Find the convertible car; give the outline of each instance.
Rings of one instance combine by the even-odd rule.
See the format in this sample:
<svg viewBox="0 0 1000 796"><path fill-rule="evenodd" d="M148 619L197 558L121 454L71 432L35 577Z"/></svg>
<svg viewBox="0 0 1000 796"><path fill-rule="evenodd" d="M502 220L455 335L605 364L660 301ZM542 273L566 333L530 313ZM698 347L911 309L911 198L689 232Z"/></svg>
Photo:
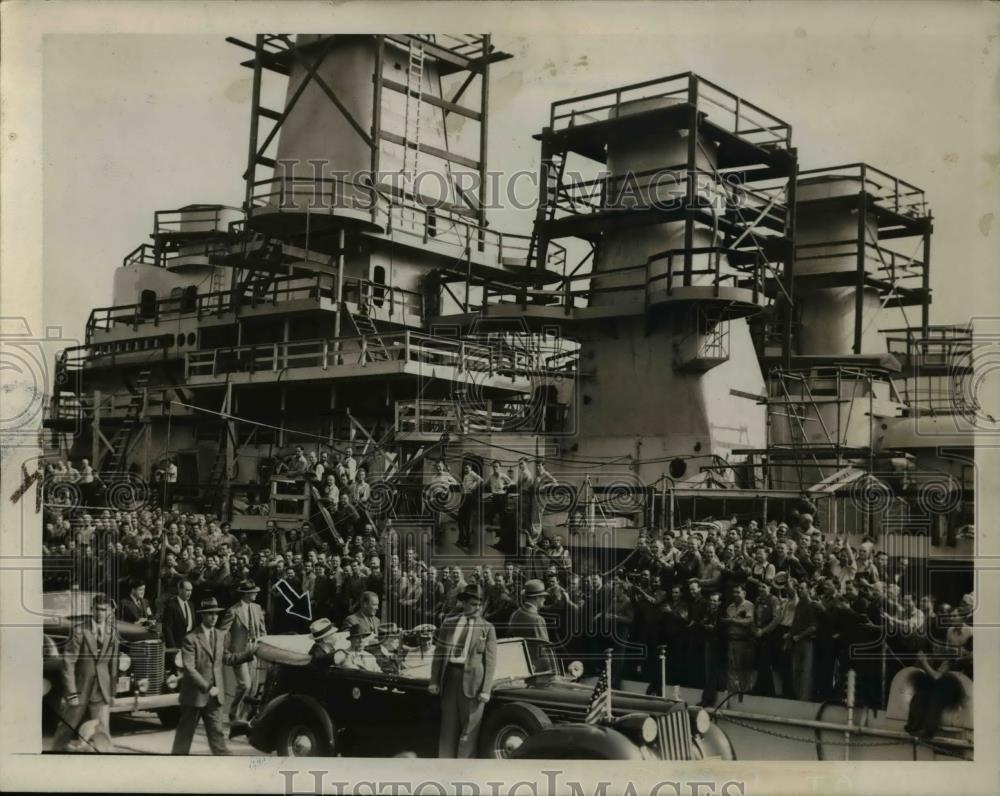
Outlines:
<svg viewBox="0 0 1000 796"><path fill-rule="evenodd" d="M583 724L594 688L577 682L583 666L575 661L565 669L548 644L535 639L508 638L499 640L491 700L487 703L479 738L479 758L550 757L589 759L732 759L733 751L725 734L714 724L707 712L677 700L612 690L612 720L603 726ZM428 692L431 651L411 650L401 674L395 675L311 664L307 653L312 640L307 636L268 636L258 648L257 655L272 664L261 694L260 710L243 730L257 749L286 756L392 756L406 751L421 757L436 757L439 732L439 698Z"/></svg>

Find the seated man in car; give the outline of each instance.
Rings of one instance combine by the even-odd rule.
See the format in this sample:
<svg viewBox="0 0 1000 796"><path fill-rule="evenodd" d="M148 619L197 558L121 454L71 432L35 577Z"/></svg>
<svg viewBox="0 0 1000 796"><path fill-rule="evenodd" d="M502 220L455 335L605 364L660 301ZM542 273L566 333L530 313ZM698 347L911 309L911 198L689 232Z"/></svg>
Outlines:
<svg viewBox="0 0 1000 796"><path fill-rule="evenodd" d="M344 650L335 650L335 635L338 629L328 618L321 618L311 623L309 629L314 643L310 649L311 663L316 666L324 667L340 663L346 654Z"/></svg>
<svg viewBox="0 0 1000 796"><path fill-rule="evenodd" d="M369 647L368 651L372 654L383 673L396 675L400 673L401 656L400 651L400 632L398 626L394 623L382 623L378 629L379 642Z"/></svg>
<svg viewBox="0 0 1000 796"><path fill-rule="evenodd" d="M415 636L416 646L404 646L402 650L401 674L406 677L429 677L434 653L434 639L436 632L436 627L432 624L420 624L410 632Z"/></svg>
<svg viewBox="0 0 1000 796"><path fill-rule="evenodd" d="M364 649L363 642L367 634L362 626L357 624L350 627L349 635L350 647L346 652L343 662L338 661L338 665L348 669L356 669L379 673L383 671L373 655Z"/></svg>

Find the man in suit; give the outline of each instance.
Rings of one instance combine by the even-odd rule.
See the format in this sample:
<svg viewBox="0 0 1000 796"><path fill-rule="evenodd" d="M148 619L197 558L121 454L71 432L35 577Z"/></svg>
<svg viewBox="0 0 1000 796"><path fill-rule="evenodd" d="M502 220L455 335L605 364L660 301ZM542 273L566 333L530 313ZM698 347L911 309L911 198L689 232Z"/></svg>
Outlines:
<svg viewBox="0 0 1000 796"><path fill-rule="evenodd" d="M442 711L439 747L439 758L472 758L476 752L476 744L485 704L489 702L497 654L497 640L494 627L479 615L483 600L482 590L477 584L464 587L458 598L462 605L462 613L445 618L438 631L428 692L434 695L440 694Z"/></svg>
<svg viewBox="0 0 1000 796"><path fill-rule="evenodd" d="M190 580L182 579L177 583L177 595L170 597L164 605L162 622L164 642L167 648L180 648L184 638L195 626L194 610L190 602L193 589L193 585Z"/></svg>
<svg viewBox="0 0 1000 796"><path fill-rule="evenodd" d="M538 611L547 598L547 591L542 581L537 579L526 580L522 593L522 602L521 607L514 611L509 620L509 636L530 639L534 638L549 642L546 622Z"/></svg>
<svg viewBox="0 0 1000 796"><path fill-rule="evenodd" d="M230 754L224 733L220 690L223 686L223 665L234 666L252 659L256 643L252 641L244 653L234 653L225 646L226 635L216 628L219 616L223 611L214 596L201 600L198 610L200 625L185 637L181 648L184 672L181 684L179 698L181 713L173 743L172 754L179 755L189 754L195 730L199 719L203 720L211 752L217 755Z"/></svg>
<svg viewBox="0 0 1000 796"><path fill-rule="evenodd" d="M242 654L254 642L266 634L265 618L262 607L255 601L260 589L253 580L245 579L238 586L239 601L225 612L219 626L220 631L229 633L229 649L236 654ZM235 721L244 700L251 687L251 677L250 666L247 662L233 666L236 683L234 695L229 711L230 722Z"/></svg>
<svg viewBox="0 0 1000 796"><path fill-rule="evenodd" d="M382 672L386 674L399 675L401 668L401 659L399 649L401 640L399 627L394 623L383 623L379 629L379 643L369 648L369 652L373 655Z"/></svg>
<svg viewBox="0 0 1000 796"><path fill-rule="evenodd" d="M153 622L153 614L149 604L145 598L146 584L139 578L133 578L130 582L130 596L119 604L119 619L125 621L145 626Z"/></svg>
<svg viewBox="0 0 1000 796"><path fill-rule="evenodd" d="M379 618L380 599L376 593L371 591L364 591L360 597L360 606L358 610L345 618L345 626L349 628L356 626L362 627L363 636L377 635L381 622Z"/></svg>
<svg viewBox="0 0 1000 796"><path fill-rule="evenodd" d="M104 733L110 737L110 709L116 689L119 641L107 597L100 594L94 596L91 606L92 618L73 627L62 657L62 672L65 695L66 709L54 738L54 751L63 751L78 732L85 716L100 723Z"/></svg>
<svg viewBox="0 0 1000 796"><path fill-rule="evenodd" d="M324 617L316 620L310 624L309 630L314 643L310 649L310 655L311 663L322 668L341 663L346 656L345 651L336 649L335 642L335 635L338 629L329 619Z"/></svg>

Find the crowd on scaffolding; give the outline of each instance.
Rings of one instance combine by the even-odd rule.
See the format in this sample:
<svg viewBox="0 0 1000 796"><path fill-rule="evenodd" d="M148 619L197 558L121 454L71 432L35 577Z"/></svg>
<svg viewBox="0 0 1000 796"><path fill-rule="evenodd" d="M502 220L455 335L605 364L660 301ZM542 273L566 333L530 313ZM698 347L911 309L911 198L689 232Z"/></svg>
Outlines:
<svg viewBox="0 0 1000 796"><path fill-rule="evenodd" d="M904 666L913 666L936 681L948 670L972 676L973 592L949 603L932 593L922 562L888 556L873 537L854 544L816 527L810 510L796 510L788 523L765 518L703 523L674 530L640 531L635 549L613 566L593 567L579 554L586 530L580 522L542 531L540 504L530 486L555 480L523 460L509 476L496 461L485 479L469 467L456 479L443 461L435 467L434 483L458 494L460 500L434 506L431 523L422 536L367 511L364 472L350 453L335 462L298 451L280 463L281 471L314 480L331 508L335 531L310 521L289 529L269 520L269 534L234 532L231 525L214 516L151 504L131 510L93 505L63 506L57 488L45 497L46 589L77 587L116 595L119 618L161 628L168 647L179 645L178 630L165 621L164 605L177 596L197 602L210 596L229 606L253 588L271 633L308 633L310 621L288 612L280 581L310 598L313 614L343 628L362 615L404 629L437 624L459 609L459 596L471 586L484 593L483 614L502 634L546 637L565 660L580 659L595 675L607 649L614 649L613 686L632 679L658 691L662 681L701 690L701 704L716 705L722 692L815 701L844 700L847 671L855 671L856 704L884 707L888 682ZM477 548L483 555L475 566L435 565L434 546L451 534L463 549ZM530 496L506 512L520 531L512 542L500 517L517 489ZM511 621L525 612L542 618L527 630ZM86 461L78 468L57 464L55 471L87 473Z"/></svg>

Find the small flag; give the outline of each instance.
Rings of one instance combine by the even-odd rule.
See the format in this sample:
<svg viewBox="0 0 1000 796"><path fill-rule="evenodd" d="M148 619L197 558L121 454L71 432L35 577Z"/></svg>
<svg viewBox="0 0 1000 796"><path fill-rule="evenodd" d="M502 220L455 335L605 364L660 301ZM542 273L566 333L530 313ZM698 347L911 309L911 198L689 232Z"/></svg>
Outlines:
<svg viewBox="0 0 1000 796"><path fill-rule="evenodd" d="M598 723L607 717L609 710L611 697L609 688L607 670L603 667L601 674L595 686L590 702L587 714L585 718L585 723Z"/></svg>

